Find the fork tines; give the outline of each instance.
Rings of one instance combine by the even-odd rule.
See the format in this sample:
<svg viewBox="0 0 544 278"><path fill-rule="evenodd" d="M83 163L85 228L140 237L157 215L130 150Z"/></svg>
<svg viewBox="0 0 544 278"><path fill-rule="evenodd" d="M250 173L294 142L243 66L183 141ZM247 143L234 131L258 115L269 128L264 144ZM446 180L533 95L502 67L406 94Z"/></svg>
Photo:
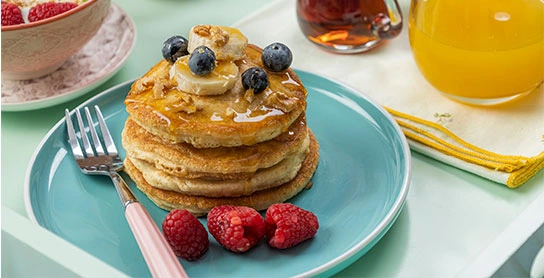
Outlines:
<svg viewBox="0 0 544 278"><path fill-rule="evenodd" d="M94 107L100 130L100 136L94 127L92 116L88 107L84 107L88 129L87 127L86 129L79 109L75 109L75 113L79 129L80 139L81 137L82 147L80 144L68 109L65 110L65 116L69 140L73 154L76 159L81 159L86 157L101 156L106 155L113 156L117 156L118 153L101 111L99 107L96 104ZM93 144L91 145L87 131L90 133Z"/></svg>

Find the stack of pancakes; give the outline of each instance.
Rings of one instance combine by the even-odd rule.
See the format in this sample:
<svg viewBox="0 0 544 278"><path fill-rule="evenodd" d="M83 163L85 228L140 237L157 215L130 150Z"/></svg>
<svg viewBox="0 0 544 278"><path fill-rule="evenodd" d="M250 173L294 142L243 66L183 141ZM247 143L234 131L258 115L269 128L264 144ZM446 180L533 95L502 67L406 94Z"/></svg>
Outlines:
<svg viewBox="0 0 544 278"><path fill-rule="evenodd" d="M231 56L217 61L217 66L210 76L196 77L187 71L186 59L181 58L173 64L163 60L133 84L125 102L129 114L122 134L122 143L126 151L125 170L134 181L139 189L160 207L167 210L184 208L196 215L204 215L215 206L227 204L249 206L259 210L265 209L272 204L282 202L294 196L311 184L310 180L317 167L319 155L317 141L306 124L305 116L307 91L293 70L289 69L279 73L268 72L269 86L262 92L255 94L252 89L245 90L240 76L248 67L262 67L260 47L245 43L238 47L242 54ZM232 40L242 34L234 28L212 26L218 28ZM221 78L229 74L235 78L231 84L223 83L214 88L213 78ZM206 93L179 85L189 82L194 86L206 83ZM225 64L236 65L236 71L221 72ZM199 43L206 43L214 47L213 36L207 42L200 37ZM214 49L216 54L224 49L232 51L232 47ZM194 40L189 39L189 50Z"/></svg>

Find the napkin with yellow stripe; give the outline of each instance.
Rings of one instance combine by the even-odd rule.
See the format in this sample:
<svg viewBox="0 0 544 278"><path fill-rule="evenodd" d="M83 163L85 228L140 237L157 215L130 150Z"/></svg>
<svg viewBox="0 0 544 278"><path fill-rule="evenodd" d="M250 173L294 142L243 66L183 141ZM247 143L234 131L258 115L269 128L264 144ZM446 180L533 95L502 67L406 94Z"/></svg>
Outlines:
<svg viewBox="0 0 544 278"><path fill-rule="evenodd" d="M514 188L519 186L528 180L544 167L544 151L534 156L506 155L495 153L471 144L455 135L454 133L440 124L419 118L387 108L387 109L396 119L410 143L412 149L450 164L457 167L474 173L494 181L505 184L509 187Z"/></svg>
<svg viewBox="0 0 544 278"><path fill-rule="evenodd" d="M235 24L252 42L263 47L273 42L281 42L289 46L294 55L293 67L310 71L343 83L356 89L383 106L395 119L408 139L411 149L453 166L505 185L512 188L518 187L536 175L544 166L544 87L513 103L494 107L484 107L470 106L453 101L442 95L426 81L419 71L414 61L408 40L407 23L409 0L399 0L405 22L402 33L397 38L370 52L352 55L343 55L326 52L306 39L298 27L294 0L276 0L260 11Z"/></svg>

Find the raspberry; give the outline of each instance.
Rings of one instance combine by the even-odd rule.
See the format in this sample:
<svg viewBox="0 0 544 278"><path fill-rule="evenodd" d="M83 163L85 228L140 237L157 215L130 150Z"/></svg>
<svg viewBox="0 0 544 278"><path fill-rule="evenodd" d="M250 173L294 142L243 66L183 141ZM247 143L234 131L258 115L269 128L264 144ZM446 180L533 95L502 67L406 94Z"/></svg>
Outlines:
<svg viewBox="0 0 544 278"><path fill-rule="evenodd" d="M1 25L4 26L23 24L24 22L21 11L18 6L12 3L1 2Z"/></svg>
<svg viewBox="0 0 544 278"><path fill-rule="evenodd" d="M65 12L74 8L77 7L77 3L65 2L61 3L49 2L41 3L36 5L31 8L29 12L28 17L29 22L34 22L40 20L46 19Z"/></svg>
<svg viewBox="0 0 544 278"><path fill-rule="evenodd" d="M202 256L207 251L209 244L208 235L206 230L202 223L193 215L185 209L181 210L175 209L168 213L162 224L162 229L166 239L177 256L189 261L195 260Z"/></svg>
<svg viewBox="0 0 544 278"><path fill-rule="evenodd" d="M280 249L288 248L296 245L306 240L315 236L319 227L318 219L312 212L305 210L292 204L284 203L271 205L267 210L265 215L266 229L266 235L268 239L268 244L272 247Z"/></svg>
<svg viewBox="0 0 544 278"><path fill-rule="evenodd" d="M249 207L224 205L213 208L208 214L208 223L207 221L208 230L212 235L224 248L237 253L241 253L247 251L258 243L264 237L265 231L265 223L263 217L254 209Z"/></svg>

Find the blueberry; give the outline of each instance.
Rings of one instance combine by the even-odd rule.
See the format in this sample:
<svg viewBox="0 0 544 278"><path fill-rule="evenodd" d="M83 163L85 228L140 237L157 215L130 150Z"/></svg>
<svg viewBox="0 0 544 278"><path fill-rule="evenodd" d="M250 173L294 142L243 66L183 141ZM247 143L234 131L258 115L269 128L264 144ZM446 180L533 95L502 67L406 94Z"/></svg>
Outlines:
<svg viewBox="0 0 544 278"><path fill-rule="evenodd" d="M246 70L242 75L242 83L245 89L253 89L255 94L260 92L264 90L269 85L268 76L265 70L261 68L257 67L253 67Z"/></svg>
<svg viewBox="0 0 544 278"><path fill-rule="evenodd" d="M263 52L261 57L263 65L269 70L273 72L280 72L285 70L291 65L292 59L292 54L289 48L285 45L281 43L276 42L271 44L264 48Z"/></svg>
<svg viewBox="0 0 544 278"><path fill-rule="evenodd" d="M205 46L198 46L191 54L189 58L188 63L190 69L195 75L203 76L208 74L215 68L216 64L216 57L214 52L209 48Z"/></svg>
<svg viewBox="0 0 544 278"><path fill-rule="evenodd" d="M172 36L166 40L163 44L162 53L164 59L173 64L177 59L181 57L189 54L188 49L187 51L188 45L188 40L181 36Z"/></svg>

